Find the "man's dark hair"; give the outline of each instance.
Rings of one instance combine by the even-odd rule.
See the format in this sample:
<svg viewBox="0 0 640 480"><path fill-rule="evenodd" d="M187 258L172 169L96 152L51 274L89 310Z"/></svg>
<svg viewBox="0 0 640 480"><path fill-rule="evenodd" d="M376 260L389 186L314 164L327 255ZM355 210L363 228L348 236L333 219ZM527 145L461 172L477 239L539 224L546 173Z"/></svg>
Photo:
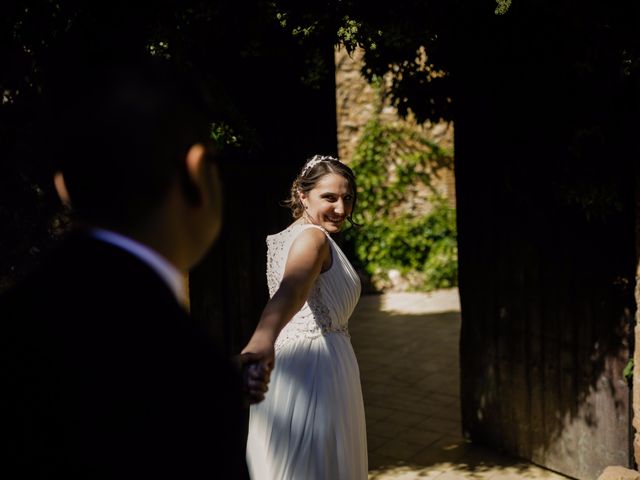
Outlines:
<svg viewBox="0 0 640 480"><path fill-rule="evenodd" d="M211 105L203 84L193 72L159 59L147 59L135 63L87 69L72 79L68 76L63 88L58 90L54 105L54 153L56 169L63 172L73 209L80 221L101 226L131 226L151 212L164 200L171 181L185 172L181 161L191 146L199 142L210 148Z"/></svg>

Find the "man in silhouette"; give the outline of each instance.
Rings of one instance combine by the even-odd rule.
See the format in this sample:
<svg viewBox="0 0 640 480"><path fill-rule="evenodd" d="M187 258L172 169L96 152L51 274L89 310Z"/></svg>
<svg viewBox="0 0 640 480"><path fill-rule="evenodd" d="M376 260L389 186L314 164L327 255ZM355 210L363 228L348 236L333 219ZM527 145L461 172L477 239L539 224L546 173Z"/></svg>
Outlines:
<svg viewBox="0 0 640 480"><path fill-rule="evenodd" d="M14 470L9 478L246 478L240 375L218 354L206 333L193 322L185 310L184 274L202 258L221 229L221 195L214 147L210 140L211 111L205 93L189 74L165 62L147 61L98 71L68 80L54 103L55 157L57 161L56 187L61 197L70 202L78 224L74 232L42 264L40 268L1 299L4 398L3 403L3 468ZM253 401L260 401L269 379L254 377L250 386Z"/></svg>

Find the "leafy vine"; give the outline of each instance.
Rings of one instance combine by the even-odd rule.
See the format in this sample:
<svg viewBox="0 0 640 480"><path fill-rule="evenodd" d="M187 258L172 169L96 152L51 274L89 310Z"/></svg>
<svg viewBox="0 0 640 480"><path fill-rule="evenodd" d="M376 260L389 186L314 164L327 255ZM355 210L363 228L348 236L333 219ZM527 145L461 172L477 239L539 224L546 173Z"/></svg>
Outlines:
<svg viewBox="0 0 640 480"><path fill-rule="evenodd" d="M451 167L452 154L432 142L417 130L401 126L383 125L377 117L368 123L354 154L351 164L358 176L358 203L355 220L363 226L346 231L346 238L352 244L359 264L372 278L374 285L380 288L392 286L388 275L394 271L402 276L410 289L427 290L457 286L457 240L455 211L435 188L432 181L442 169Z"/></svg>

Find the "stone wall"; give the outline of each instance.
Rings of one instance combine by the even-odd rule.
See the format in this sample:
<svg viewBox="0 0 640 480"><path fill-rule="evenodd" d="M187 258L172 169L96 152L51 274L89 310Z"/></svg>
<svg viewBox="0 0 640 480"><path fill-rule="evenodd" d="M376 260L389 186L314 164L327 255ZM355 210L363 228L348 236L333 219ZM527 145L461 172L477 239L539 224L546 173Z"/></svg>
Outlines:
<svg viewBox="0 0 640 480"><path fill-rule="evenodd" d="M335 51L336 75L337 122L338 149L340 158L347 163L350 162L366 125L375 115L379 115L381 122L388 125L407 127L420 132L435 144L453 153L453 125L445 122L433 123L428 122L423 125L418 125L410 117L406 120L400 118L395 108L386 99L378 113L378 91L370 85L362 76L360 72L363 65L361 51L355 51L351 57L344 48ZM436 191L447 199L451 206L455 206L455 178L452 166L444 169L438 169L432 180Z"/></svg>

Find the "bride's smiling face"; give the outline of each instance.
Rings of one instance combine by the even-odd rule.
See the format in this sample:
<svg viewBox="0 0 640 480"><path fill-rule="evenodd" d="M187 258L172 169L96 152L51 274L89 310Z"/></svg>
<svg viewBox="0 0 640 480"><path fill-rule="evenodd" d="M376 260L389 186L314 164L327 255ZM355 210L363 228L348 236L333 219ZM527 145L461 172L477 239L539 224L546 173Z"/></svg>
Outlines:
<svg viewBox="0 0 640 480"><path fill-rule="evenodd" d="M305 208L305 213L311 221L317 225L321 226L330 233L334 233L340 231L346 218L351 214L353 208L354 196L347 179L341 175L334 173L328 173L322 177L308 193L300 192L300 198Z"/></svg>

